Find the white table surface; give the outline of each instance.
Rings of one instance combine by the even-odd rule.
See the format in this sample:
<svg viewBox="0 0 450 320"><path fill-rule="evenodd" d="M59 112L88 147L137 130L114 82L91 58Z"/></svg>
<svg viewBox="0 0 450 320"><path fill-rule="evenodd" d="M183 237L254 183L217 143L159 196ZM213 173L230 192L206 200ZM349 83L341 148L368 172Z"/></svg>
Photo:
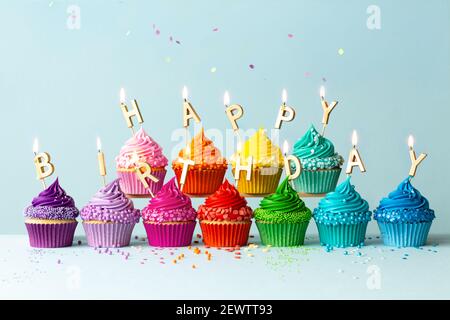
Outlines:
<svg viewBox="0 0 450 320"><path fill-rule="evenodd" d="M105 249L98 250L88 247L83 237L76 237L73 247L57 249L34 249L29 247L27 235L0 235L0 298L5 299L75 299L279 299L314 299L319 298L394 299L399 298L450 299L450 236L431 235L427 246L420 248L392 248L383 246L380 239L368 236L365 247L359 248L335 249L330 252L316 244L317 238L309 235L304 247L297 248L267 248L260 245L256 230L252 229L250 241L256 243L258 247L244 247L240 249L241 259L236 259L234 252L209 248L213 258L208 262L201 241L192 248L164 249L149 247L142 237L132 240L132 246L105 253ZM185 259L175 264L171 261L184 252ZM199 247L201 254L193 253L194 247Z"/></svg>

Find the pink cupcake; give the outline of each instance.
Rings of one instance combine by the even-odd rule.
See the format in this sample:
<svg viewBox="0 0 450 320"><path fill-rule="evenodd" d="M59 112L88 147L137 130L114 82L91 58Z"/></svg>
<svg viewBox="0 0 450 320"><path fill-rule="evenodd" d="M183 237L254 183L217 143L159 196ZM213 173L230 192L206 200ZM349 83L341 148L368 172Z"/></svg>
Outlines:
<svg viewBox="0 0 450 320"><path fill-rule="evenodd" d="M161 146L157 143L141 128L129 139L121 149L119 154L116 158L116 168L118 176L120 179L120 185L124 193L131 197L149 197L150 193L141 182L136 174L135 170L137 163L144 162L151 166L152 175L159 179L158 183L147 179L148 185L154 195L160 190L164 183L164 179L166 174L166 167L168 163L168 159L163 155Z"/></svg>
<svg viewBox="0 0 450 320"><path fill-rule="evenodd" d="M86 206L82 208L80 215L83 220L83 224L86 234L88 245L94 247L121 247L129 245L131 237L135 224L139 222L140 215L140 211L134 208L132 201L125 196L120 187L118 178L98 191Z"/></svg>
<svg viewBox="0 0 450 320"><path fill-rule="evenodd" d="M176 247L187 246L191 244L192 238L196 223L196 212L192 206L191 199L180 191L177 186L175 178L168 181L157 194L142 211L142 215L150 246L165 247Z"/></svg>

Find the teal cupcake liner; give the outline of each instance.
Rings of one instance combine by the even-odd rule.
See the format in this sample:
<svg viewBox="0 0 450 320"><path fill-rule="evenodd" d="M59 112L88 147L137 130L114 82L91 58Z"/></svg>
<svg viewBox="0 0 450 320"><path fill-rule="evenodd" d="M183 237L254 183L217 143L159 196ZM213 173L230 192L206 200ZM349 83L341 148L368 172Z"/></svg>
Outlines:
<svg viewBox="0 0 450 320"><path fill-rule="evenodd" d="M311 193L327 193L335 190L341 171L341 168L334 168L336 169L314 170L303 170L298 178L292 180L292 185L294 189L298 192Z"/></svg>
<svg viewBox="0 0 450 320"><path fill-rule="evenodd" d="M387 223L378 221L378 224L383 241L386 246L405 247L417 247L425 245L427 240L428 235L432 222L408 223Z"/></svg>
<svg viewBox="0 0 450 320"><path fill-rule="evenodd" d="M320 241L321 245L344 248L343 247L359 246L364 244L365 236L368 222L360 222L362 223L350 224L342 224L334 225L328 224L316 223L318 229Z"/></svg>
<svg viewBox="0 0 450 320"><path fill-rule="evenodd" d="M270 245L276 247L285 247L300 246L304 244L305 235L309 224L309 221L297 223L274 223L259 221L255 221L260 235L261 241L264 245Z"/></svg>

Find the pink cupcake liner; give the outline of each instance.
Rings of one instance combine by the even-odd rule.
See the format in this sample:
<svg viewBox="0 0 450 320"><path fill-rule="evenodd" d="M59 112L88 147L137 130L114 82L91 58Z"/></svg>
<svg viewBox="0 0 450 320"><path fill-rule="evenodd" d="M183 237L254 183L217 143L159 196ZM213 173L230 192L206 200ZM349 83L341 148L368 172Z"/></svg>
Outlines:
<svg viewBox="0 0 450 320"><path fill-rule="evenodd" d="M83 226L86 234L88 245L92 247L121 247L128 246L130 243L132 233L135 223L126 224L122 223L87 223L83 222Z"/></svg>
<svg viewBox="0 0 450 320"><path fill-rule="evenodd" d="M151 196L148 190L144 186L137 176L134 171L122 171L118 170L117 173L120 180L120 186L123 192L128 195L135 196ZM164 169L152 169L152 175L160 180L156 183L148 179L149 190L150 189L154 195L161 189L164 183L164 179L167 171Z"/></svg>
<svg viewBox="0 0 450 320"><path fill-rule="evenodd" d="M191 244L194 231L196 223L196 221L188 221L190 222L174 223L143 223L147 234L148 240L149 245L157 247L177 247L188 246Z"/></svg>
<svg viewBox="0 0 450 320"><path fill-rule="evenodd" d="M77 224L76 220L72 222L56 224L43 224L25 223L28 232L30 245L31 247L40 248L55 248L71 246L73 241L74 234Z"/></svg>

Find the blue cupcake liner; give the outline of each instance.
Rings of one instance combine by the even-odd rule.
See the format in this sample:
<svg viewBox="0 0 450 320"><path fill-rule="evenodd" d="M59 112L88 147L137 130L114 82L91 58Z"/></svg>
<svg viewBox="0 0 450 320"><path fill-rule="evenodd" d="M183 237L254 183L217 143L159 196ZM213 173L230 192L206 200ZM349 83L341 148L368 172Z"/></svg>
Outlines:
<svg viewBox="0 0 450 320"><path fill-rule="evenodd" d="M334 225L330 224L316 223L318 229L320 241L321 245L335 247L340 247L340 248L352 246L358 246L364 244L365 236L368 222L360 222L362 223L350 224L340 224Z"/></svg>
<svg viewBox="0 0 450 320"><path fill-rule="evenodd" d="M341 168L333 168L335 169L313 170L303 170L298 178L292 180L292 185L294 189L298 192L310 193L314 194L323 193L327 193L335 190L341 171Z"/></svg>
<svg viewBox="0 0 450 320"><path fill-rule="evenodd" d="M378 224L383 241L386 246L405 247L417 247L425 245L427 240L428 235L432 222L406 223L387 223L378 221Z"/></svg>

